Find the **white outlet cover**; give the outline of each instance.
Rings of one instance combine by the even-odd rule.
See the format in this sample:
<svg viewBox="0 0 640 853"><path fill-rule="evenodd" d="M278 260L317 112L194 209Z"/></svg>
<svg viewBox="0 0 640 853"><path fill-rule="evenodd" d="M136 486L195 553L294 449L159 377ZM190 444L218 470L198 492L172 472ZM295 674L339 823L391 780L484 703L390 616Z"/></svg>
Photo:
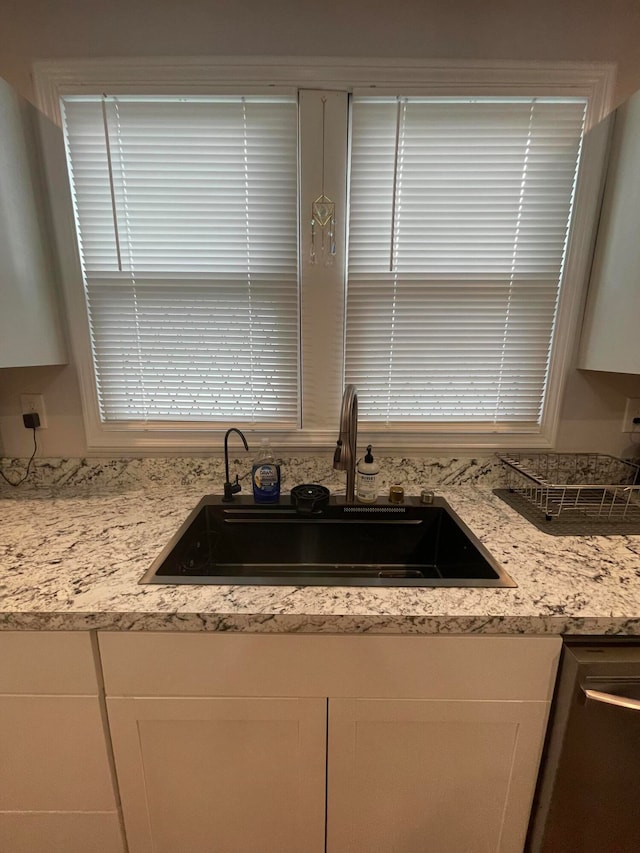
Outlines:
<svg viewBox="0 0 640 853"><path fill-rule="evenodd" d="M47 428L47 419L43 395L39 394L20 394L21 414L27 414L38 413L40 420L40 429Z"/></svg>
<svg viewBox="0 0 640 853"><path fill-rule="evenodd" d="M628 398L625 411L622 428L622 432L627 433L636 433L640 436L640 424L634 424L633 422L634 418L640 418L640 398Z"/></svg>

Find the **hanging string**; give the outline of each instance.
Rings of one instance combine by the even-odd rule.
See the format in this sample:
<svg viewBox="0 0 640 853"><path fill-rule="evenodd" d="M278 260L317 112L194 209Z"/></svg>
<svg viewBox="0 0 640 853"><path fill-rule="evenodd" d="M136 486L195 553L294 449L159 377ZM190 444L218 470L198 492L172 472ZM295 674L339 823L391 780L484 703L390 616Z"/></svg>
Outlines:
<svg viewBox="0 0 640 853"><path fill-rule="evenodd" d="M326 119L326 98L324 95L322 98L322 168L321 191L322 196L325 196L325 162L326 140L326 127L325 123Z"/></svg>
<svg viewBox="0 0 640 853"><path fill-rule="evenodd" d="M396 213L398 186L398 165L400 148L401 132L404 133L404 114L406 110L406 99L397 98L397 104L396 127L396 135L394 157L393 184L392 197L391 222L390 243L390 259L389 270L393 273L395 262L396 220Z"/></svg>
<svg viewBox="0 0 640 853"><path fill-rule="evenodd" d="M321 237L320 250L324 258L325 264L332 264L336 253L335 230L335 204L325 193L326 128L326 108L327 98L322 96L322 153L321 176L321 195L312 203L310 263L315 264L317 260L316 245L316 231L319 226L321 230ZM328 234L324 233L328 228Z"/></svg>
<svg viewBox="0 0 640 853"><path fill-rule="evenodd" d="M109 182L114 230L115 243L117 258L118 269L121 273L123 269L122 263L118 223L117 209L114 182L108 119L106 106L108 98L107 94L103 94L101 103L107 160Z"/></svg>

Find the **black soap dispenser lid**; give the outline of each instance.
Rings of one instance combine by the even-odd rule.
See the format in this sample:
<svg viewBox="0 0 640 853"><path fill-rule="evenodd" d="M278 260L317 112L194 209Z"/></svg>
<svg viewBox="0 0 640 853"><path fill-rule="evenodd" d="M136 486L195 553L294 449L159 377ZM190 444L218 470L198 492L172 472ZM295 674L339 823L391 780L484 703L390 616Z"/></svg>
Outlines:
<svg viewBox="0 0 640 853"><path fill-rule="evenodd" d="M368 445L366 454L364 458L364 462L368 464L373 463L374 459L374 458L371 451L372 451L372 445Z"/></svg>

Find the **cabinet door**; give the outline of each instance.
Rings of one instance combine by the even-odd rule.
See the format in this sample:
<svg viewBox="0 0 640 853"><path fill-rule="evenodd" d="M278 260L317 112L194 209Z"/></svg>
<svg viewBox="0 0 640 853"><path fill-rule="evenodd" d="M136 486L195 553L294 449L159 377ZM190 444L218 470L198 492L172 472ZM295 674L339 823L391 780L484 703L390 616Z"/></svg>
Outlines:
<svg viewBox="0 0 640 853"><path fill-rule="evenodd" d="M327 853L481 853L522 853L548 711L547 702L440 701L426 700L335 700L329 702Z"/></svg>
<svg viewBox="0 0 640 853"><path fill-rule="evenodd" d="M38 159L36 135L37 110L13 90L5 81L0 79L0 367L64 364L67 358L58 308L50 238L43 211L46 205Z"/></svg>
<svg viewBox="0 0 640 853"><path fill-rule="evenodd" d="M232 853L324 853L326 754L326 699L227 698L136 698L114 697L107 700L117 774L130 853L211 853L217 851Z"/></svg>
<svg viewBox="0 0 640 853"><path fill-rule="evenodd" d="M617 109L601 216L599 223L580 347L579 368L634 374L640 374L640 335L638 321L640 314L640 242L638 238L640 221L640 91Z"/></svg>

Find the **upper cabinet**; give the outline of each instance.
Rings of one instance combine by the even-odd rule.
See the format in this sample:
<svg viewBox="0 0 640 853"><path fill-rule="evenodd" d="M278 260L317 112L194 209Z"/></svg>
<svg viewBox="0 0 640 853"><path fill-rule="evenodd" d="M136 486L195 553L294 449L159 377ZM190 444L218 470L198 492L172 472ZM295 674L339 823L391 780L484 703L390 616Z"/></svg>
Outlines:
<svg viewBox="0 0 640 853"><path fill-rule="evenodd" d="M56 293L56 279L46 214L47 206L38 152L38 111L0 78L0 367L17 367L66 363L67 356Z"/></svg>
<svg viewBox="0 0 640 853"><path fill-rule="evenodd" d="M582 336L578 366L585 369L636 374L640 374L640 91L618 109L616 115L601 218L597 239Z"/></svg>

